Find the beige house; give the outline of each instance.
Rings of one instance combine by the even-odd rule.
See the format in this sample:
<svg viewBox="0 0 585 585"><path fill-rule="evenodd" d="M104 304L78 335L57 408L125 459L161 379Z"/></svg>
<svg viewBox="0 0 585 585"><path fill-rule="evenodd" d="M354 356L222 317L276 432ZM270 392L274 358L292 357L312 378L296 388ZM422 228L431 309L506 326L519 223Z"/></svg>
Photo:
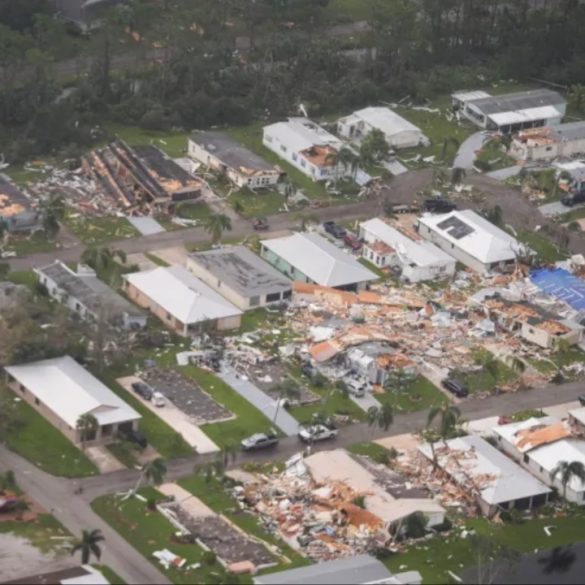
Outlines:
<svg viewBox="0 0 585 585"><path fill-rule="evenodd" d="M290 299L292 294L292 282L275 269L244 246L235 246L191 254L187 260L187 268L197 277L241 310L245 311Z"/></svg>
<svg viewBox="0 0 585 585"><path fill-rule="evenodd" d="M176 265L168 268L162 267L151 270L125 275L125 292L131 300L141 307L147 309L156 316L168 327L179 335L186 337L199 334L206 328L222 331L240 328L242 311L229 302L182 266Z"/></svg>
<svg viewBox="0 0 585 585"><path fill-rule="evenodd" d="M509 155L517 159L526 161L537 160L549 161L559 157L568 158L585 153L585 121L579 121L548 127L536 128L519 132L515 137L510 146Z"/></svg>
<svg viewBox="0 0 585 585"><path fill-rule="evenodd" d="M522 324L521 332L521 336L528 341L546 349L554 349L558 346L559 340L563 340L570 346L578 344L582 338L583 326L566 321L549 320L536 318L531 318Z"/></svg>
<svg viewBox="0 0 585 585"><path fill-rule="evenodd" d="M72 358L68 356L64 357L5 368L7 383L10 388L73 442L77 444L81 442L81 434L77 426L80 417L89 413L95 418L99 429L85 440L104 443L113 440L119 431L136 430L141 416L132 408Z"/></svg>

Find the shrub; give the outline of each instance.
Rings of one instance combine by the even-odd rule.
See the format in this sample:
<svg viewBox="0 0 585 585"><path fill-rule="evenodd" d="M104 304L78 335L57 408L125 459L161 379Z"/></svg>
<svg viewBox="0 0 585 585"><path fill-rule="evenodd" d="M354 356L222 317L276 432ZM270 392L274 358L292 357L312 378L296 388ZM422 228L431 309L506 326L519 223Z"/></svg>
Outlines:
<svg viewBox="0 0 585 585"><path fill-rule="evenodd" d="M217 559L216 554L212 551L205 551L202 556L202 563L208 566L211 566L215 564Z"/></svg>

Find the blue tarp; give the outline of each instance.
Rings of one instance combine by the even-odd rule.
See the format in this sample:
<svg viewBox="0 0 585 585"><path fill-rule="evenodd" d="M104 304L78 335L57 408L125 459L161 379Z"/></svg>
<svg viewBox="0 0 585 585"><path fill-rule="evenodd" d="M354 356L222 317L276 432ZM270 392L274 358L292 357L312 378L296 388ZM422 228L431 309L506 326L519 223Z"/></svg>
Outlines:
<svg viewBox="0 0 585 585"><path fill-rule="evenodd" d="M561 268L554 269L541 269L533 271L530 276L532 282L542 290L548 294L568 303L571 307L577 310L585 310L585 280L582 279Z"/></svg>

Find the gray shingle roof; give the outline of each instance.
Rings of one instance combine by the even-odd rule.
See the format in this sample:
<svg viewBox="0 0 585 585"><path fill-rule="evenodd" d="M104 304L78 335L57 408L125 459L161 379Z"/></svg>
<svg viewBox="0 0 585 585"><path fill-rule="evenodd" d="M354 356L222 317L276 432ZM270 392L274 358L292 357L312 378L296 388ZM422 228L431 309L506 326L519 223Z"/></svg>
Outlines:
<svg viewBox="0 0 585 585"><path fill-rule="evenodd" d="M486 115L545 106L565 104L566 100L558 93L548 89L539 89L523 92L512 93L498 96L493 96L472 100L468 103L478 108Z"/></svg>

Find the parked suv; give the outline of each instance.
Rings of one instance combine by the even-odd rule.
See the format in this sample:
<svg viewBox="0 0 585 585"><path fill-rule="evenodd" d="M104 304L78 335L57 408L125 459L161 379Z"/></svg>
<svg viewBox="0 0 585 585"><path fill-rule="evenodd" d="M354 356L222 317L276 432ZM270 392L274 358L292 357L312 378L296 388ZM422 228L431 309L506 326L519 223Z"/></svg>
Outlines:
<svg viewBox="0 0 585 585"><path fill-rule="evenodd" d="M342 238L343 242L354 251L358 251L362 248L362 244L357 237L353 234L347 232Z"/></svg>
<svg viewBox="0 0 585 585"><path fill-rule="evenodd" d="M454 379L448 378L442 381L442 386L450 392L456 396L462 398L468 396L469 392L467 386L463 383Z"/></svg>
<svg viewBox="0 0 585 585"><path fill-rule="evenodd" d="M341 226L337 224L333 221L325 221L323 225L324 230L335 238L340 239L346 234L346 230Z"/></svg>
<svg viewBox="0 0 585 585"><path fill-rule="evenodd" d="M125 430L120 430L119 435L125 440L136 444L143 449L144 449L148 446L148 442L145 436L139 431L129 428L131 429Z"/></svg>
<svg viewBox="0 0 585 585"><path fill-rule="evenodd" d="M153 396L153 392L151 388L146 384L142 382L136 382L131 385L133 391L146 401L150 401Z"/></svg>
<svg viewBox="0 0 585 585"><path fill-rule="evenodd" d="M577 192L564 196L561 200L562 204L568 207L572 207L577 204L585 202L585 192Z"/></svg>
<svg viewBox="0 0 585 585"><path fill-rule="evenodd" d="M450 201L446 199L438 198L433 199L428 199L424 201L423 208L424 211L434 213L448 213L456 209L456 205Z"/></svg>

